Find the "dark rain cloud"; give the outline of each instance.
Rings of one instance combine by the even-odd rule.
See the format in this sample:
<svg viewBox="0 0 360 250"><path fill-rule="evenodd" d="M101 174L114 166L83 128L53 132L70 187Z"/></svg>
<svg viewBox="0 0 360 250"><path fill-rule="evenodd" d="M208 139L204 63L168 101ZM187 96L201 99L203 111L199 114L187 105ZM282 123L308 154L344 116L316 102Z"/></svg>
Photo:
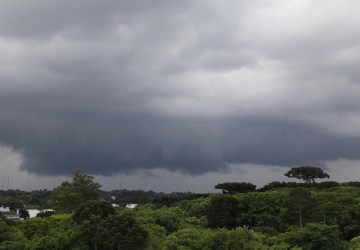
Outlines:
<svg viewBox="0 0 360 250"><path fill-rule="evenodd" d="M276 1L269 4L259 0L249 3L238 1L110 1L34 1L1 1L0 22L0 143L22 154L24 158L21 168L32 173L50 175L65 174L78 169L94 174L130 173L138 169L164 168L191 174L199 174L211 171L226 170L229 163L248 163L285 166L304 164L321 164L325 161L340 159L360 159L360 102L358 97L360 93L359 62L360 21L356 11L360 6L357 2L304 2L290 1L286 4Z"/></svg>

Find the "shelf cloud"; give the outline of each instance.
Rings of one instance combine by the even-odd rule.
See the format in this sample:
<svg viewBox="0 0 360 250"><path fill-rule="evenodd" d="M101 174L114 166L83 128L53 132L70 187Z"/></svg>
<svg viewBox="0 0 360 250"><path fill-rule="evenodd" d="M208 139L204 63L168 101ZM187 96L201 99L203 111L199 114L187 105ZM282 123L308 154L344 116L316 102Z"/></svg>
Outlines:
<svg viewBox="0 0 360 250"><path fill-rule="evenodd" d="M360 4L356 1L230 1L174 1L162 0L140 1L87 0L65 1L0 1L0 144L22 154L21 169L41 175L60 175L79 169L92 174L132 173L140 169L163 169L194 175L227 170L230 164L256 164L274 166L289 166L305 164L319 164L340 159L360 159L360 15Z"/></svg>

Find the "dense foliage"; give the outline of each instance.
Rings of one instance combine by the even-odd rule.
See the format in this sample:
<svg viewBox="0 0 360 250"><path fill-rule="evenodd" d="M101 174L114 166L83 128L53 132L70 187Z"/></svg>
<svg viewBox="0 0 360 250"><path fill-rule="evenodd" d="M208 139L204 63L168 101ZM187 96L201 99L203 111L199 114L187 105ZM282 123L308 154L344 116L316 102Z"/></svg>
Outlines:
<svg viewBox="0 0 360 250"><path fill-rule="evenodd" d="M327 178L331 177L320 168L319 167L307 166L302 166L298 167L293 167L284 175L290 178L295 178L304 180L307 183L315 183L315 179L318 178Z"/></svg>
<svg viewBox="0 0 360 250"><path fill-rule="evenodd" d="M140 191L123 191L99 192L100 185L94 182L92 177L75 172L72 181L63 183L49 195L49 191L30 192L16 191L2 191L0 199L3 205L10 206L14 209L24 209L35 204L40 208L56 204L54 212L44 213L39 217L17 222L11 221L0 215L0 249L12 250L53 249L104 250L121 249L177 250L194 249L224 250L229 249L266 250L325 250L360 249L360 187L359 182L338 183L334 182L310 183L297 183L273 182L258 190L249 185L232 183L230 187L251 187L252 191L248 190L244 192L226 190L225 194L202 195L198 194L173 194L167 195L160 193ZM124 208L129 203L140 203L135 209ZM117 203L121 206L114 208L111 203ZM135 202L131 201L131 194L134 194ZM69 201L77 203L71 205Z"/></svg>
<svg viewBox="0 0 360 250"><path fill-rule="evenodd" d="M49 203L51 207L60 212L64 212L66 213L73 212L79 205L88 200L96 200L100 198L99 187L100 189L101 185L93 181L93 177L91 176L81 174L78 170L73 175L71 182L66 181L62 183L59 187L55 188L49 197Z"/></svg>
<svg viewBox="0 0 360 250"><path fill-rule="evenodd" d="M215 189L222 189L222 192L225 194L230 194L243 193L252 192L256 190L256 185L250 184L252 183L240 182L241 183L235 182L227 182L225 183L220 183L215 186Z"/></svg>

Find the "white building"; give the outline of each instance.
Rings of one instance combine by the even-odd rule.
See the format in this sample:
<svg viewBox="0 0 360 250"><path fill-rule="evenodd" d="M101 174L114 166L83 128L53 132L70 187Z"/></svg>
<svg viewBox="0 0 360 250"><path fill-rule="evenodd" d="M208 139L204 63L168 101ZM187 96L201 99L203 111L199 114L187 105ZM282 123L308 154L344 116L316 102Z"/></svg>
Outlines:
<svg viewBox="0 0 360 250"><path fill-rule="evenodd" d="M126 208L131 209L133 209L137 207L139 205L137 204L128 204L127 203Z"/></svg>
<svg viewBox="0 0 360 250"><path fill-rule="evenodd" d="M11 211L9 207L5 207L1 206L0 208L0 212L8 219L13 220L22 220L22 217L21 219L19 213L18 215L18 210L14 211Z"/></svg>

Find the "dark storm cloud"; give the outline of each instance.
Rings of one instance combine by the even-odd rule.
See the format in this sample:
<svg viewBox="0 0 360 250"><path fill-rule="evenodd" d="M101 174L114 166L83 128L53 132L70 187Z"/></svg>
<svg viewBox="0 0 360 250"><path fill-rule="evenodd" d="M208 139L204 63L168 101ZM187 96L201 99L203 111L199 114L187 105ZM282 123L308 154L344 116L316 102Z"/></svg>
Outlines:
<svg viewBox="0 0 360 250"><path fill-rule="evenodd" d="M87 1L81 0L77 0L70 2L32 0L28 1L15 0L11 2L1 1L0 20L1 20L0 29L2 33L7 36L33 39L40 38L47 38L60 32L68 32L71 34L81 34L85 36L92 35L107 35L110 30L120 23L125 22L133 22L133 18L141 18L142 14L153 13L155 19L157 18L155 14L168 11L175 13L186 9L187 1L183 1L181 5L173 1L155 0L145 2L136 0L132 1L125 1L109 0L101 1L93 0Z"/></svg>
<svg viewBox="0 0 360 250"><path fill-rule="evenodd" d="M294 1L283 4L279 1L246 3L238 1L107 1L35 1L1 1L0 16L0 143L13 149L23 155L22 169L39 174L63 174L78 169L94 174L130 173L138 169L164 168L191 174L199 174L211 171L226 170L229 163L248 163L285 166L301 164L316 164L341 158L360 159L360 81L357 68L360 56L359 41L360 22L356 10L360 8L358 3Z"/></svg>

